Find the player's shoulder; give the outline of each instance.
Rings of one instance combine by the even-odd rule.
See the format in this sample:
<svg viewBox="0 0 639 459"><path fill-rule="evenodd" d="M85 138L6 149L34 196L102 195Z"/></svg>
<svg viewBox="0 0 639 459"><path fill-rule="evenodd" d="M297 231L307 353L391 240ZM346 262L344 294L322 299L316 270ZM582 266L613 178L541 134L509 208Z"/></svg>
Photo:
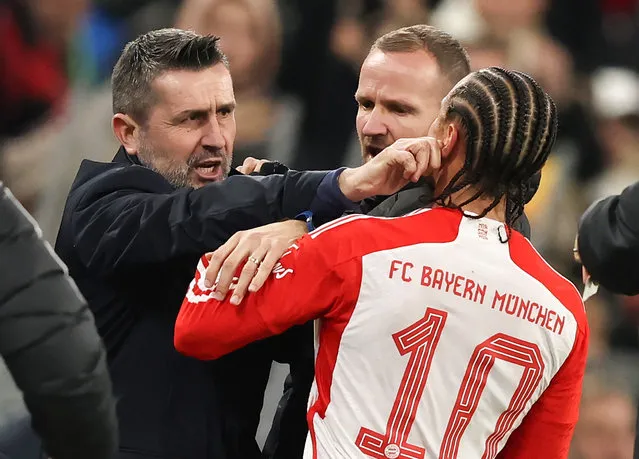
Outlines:
<svg viewBox="0 0 639 459"><path fill-rule="evenodd" d="M344 216L323 225L310 233L310 237L314 239L322 237L322 239L341 238L349 236L361 236L362 232L370 232L372 237L378 234L386 234L375 230L409 227L416 230L416 225L428 225L429 229L434 230L443 224L457 233L462 214L452 209L438 208L434 209L422 208L402 216L394 217L371 216L363 214L353 214ZM435 226L431 224L441 224Z"/></svg>
<svg viewBox="0 0 639 459"><path fill-rule="evenodd" d="M585 312L585 307L581 295L573 283L553 268L534 247L531 242L521 235L517 235L513 240L510 246L510 252L511 258L516 265L543 285L565 308L571 312L582 331L587 327L587 320Z"/></svg>
<svg viewBox="0 0 639 459"><path fill-rule="evenodd" d="M342 217L326 224L309 233L308 238L326 247L337 251L339 247L344 256L362 256L370 253L418 243L431 242L448 242L453 240L458 236L460 222L462 217L461 213L450 209L439 208L435 209L420 209L400 217L383 217L355 214Z"/></svg>

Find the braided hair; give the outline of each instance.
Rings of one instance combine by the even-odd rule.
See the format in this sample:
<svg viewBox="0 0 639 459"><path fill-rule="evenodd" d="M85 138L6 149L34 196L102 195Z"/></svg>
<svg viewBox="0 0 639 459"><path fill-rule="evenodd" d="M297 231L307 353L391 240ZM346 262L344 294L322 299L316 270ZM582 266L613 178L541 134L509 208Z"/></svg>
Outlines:
<svg viewBox="0 0 639 459"><path fill-rule="evenodd" d="M443 206L460 209L481 196L490 196L494 200L478 215L469 217L482 218L506 197L506 224L510 226L522 215L529 192L529 182L542 168L555 141L558 127L557 112L554 102L533 78L523 73L495 67L490 67L472 73L453 89L447 97L444 108L444 120L449 121L458 121L465 136L467 145L465 163L459 172L455 174L439 196L432 200ZM471 185L478 191L464 202L452 204L451 198L453 194Z"/></svg>

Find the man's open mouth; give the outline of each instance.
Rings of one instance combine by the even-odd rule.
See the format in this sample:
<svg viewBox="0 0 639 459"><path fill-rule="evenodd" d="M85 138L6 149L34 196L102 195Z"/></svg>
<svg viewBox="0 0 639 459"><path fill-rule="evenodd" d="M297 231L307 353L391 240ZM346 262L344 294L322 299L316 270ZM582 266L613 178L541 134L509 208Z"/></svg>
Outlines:
<svg viewBox="0 0 639 459"><path fill-rule="evenodd" d="M198 170L205 173L209 172L213 172L217 167L219 167L222 161L218 158L212 158L199 162L193 167Z"/></svg>
<svg viewBox="0 0 639 459"><path fill-rule="evenodd" d="M222 160L219 158L209 158L199 162L194 165L193 169L202 180L217 180L221 179L223 175L222 167Z"/></svg>

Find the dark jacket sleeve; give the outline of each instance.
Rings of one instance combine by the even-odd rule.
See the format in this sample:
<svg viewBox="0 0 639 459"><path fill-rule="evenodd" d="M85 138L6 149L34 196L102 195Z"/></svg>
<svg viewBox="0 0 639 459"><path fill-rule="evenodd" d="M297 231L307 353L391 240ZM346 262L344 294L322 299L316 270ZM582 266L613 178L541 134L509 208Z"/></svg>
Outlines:
<svg viewBox="0 0 639 459"><path fill-rule="evenodd" d="M114 403L102 345L87 305L48 244L41 239L39 231L26 212L0 182L0 263L2 267L0 279L0 351L17 385L23 393L26 405L32 416L33 427L43 439L48 454L56 459L112 459L117 443L117 428Z"/></svg>
<svg viewBox="0 0 639 459"><path fill-rule="evenodd" d="M639 294L639 181L623 191L620 195L612 196L594 204L585 212L580 221L578 233L578 248L582 263L591 276L593 280L612 292L630 295Z"/></svg>
<svg viewBox="0 0 639 459"><path fill-rule="evenodd" d="M64 233L70 234L74 250L84 267L105 274L124 268L165 262L183 256L199 256L218 247L236 232L294 217L302 212L313 208L317 190L328 173L322 172L291 172L263 177L232 176L222 182L210 184L198 189L166 189L167 184L161 176L141 167L128 167L92 185L85 190L81 189L71 192L82 197L76 203L68 204L63 219ZM335 209L336 217L345 209ZM60 250L60 236L56 248Z"/></svg>

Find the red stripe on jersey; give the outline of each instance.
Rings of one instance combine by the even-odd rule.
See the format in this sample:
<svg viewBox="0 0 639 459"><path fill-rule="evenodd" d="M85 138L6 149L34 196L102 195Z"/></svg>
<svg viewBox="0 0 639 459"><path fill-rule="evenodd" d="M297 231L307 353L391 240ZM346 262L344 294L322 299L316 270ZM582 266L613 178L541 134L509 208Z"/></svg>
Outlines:
<svg viewBox="0 0 639 459"><path fill-rule="evenodd" d="M385 219L364 217L356 218L349 217L338 220L335 224L329 225L316 235L322 238L345 237L358 243L350 247L350 254L341 254L340 258L359 258L360 263L346 263L337 269L342 271L340 277L355 282L356 288L344 288L342 291L348 294L322 321L320 328L320 340L315 365L315 378L318 395L316 401L309 409L307 417L313 448L313 457L317 458L317 446L313 422L316 414L323 418L330 401L330 394L334 370L343 333L352 315L358 299L362 276L361 258L367 254L404 246L422 243L444 243L454 241L458 236L462 215L460 211L443 208L438 208L402 217ZM361 234L377 234L374 238L361 237ZM358 237L348 238L346 231L351 231ZM330 241L325 240L326 247L331 247Z"/></svg>
<svg viewBox="0 0 639 459"><path fill-rule="evenodd" d="M552 268L539 254L528 240L520 234L513 231L511 234L511 239L509 244L510 256L513 262L522 270L543 284L571 313L577 322L579 331L584 332L587 322L584 305L581 296L573 284Z"/></svg>

